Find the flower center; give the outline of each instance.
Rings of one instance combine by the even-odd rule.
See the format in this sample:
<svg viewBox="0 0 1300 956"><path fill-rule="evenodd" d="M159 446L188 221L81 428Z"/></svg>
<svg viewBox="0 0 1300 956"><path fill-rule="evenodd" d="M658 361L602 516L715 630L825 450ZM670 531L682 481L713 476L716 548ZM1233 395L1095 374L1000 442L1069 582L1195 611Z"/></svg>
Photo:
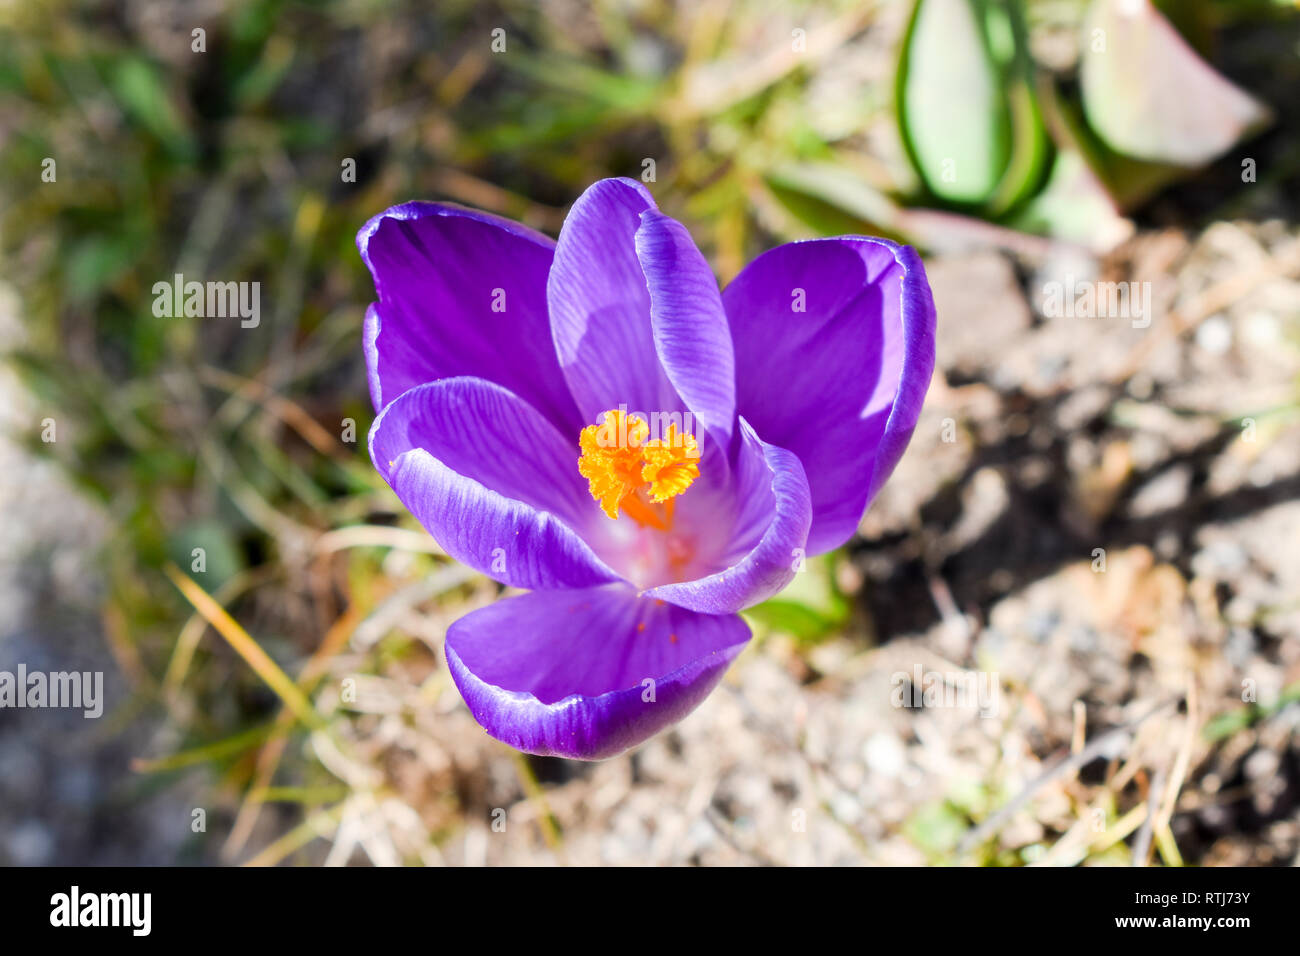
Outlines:
<svg viewBox="0 0 1300 956"><path fill-rule="evenodd" d="M618 409L604 412L602 424L586 426L580 434L581 455L578 461L579 472L588 479L590 493L610 519L617 519L621 509L640 524L662 530L671 528L673 498L687 490L699 475L700 448L693 434L679 432L675 424L668 424L662 438L649 439L650 429L643 417Z"/></svg>

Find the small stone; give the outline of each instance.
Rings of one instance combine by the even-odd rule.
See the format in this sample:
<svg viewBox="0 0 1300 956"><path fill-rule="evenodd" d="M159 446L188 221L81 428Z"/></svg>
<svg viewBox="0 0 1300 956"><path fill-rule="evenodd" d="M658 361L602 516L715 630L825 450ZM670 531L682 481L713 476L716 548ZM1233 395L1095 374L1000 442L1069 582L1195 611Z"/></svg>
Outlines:
<svg viewBox="0 0 1300 956"><path fill-rule="evenodd" d="M896 734L884 731L880 731L868 738L863 745L863 758L868 767L873 773L889 778L897 778L903 771L907 759L904 749Z"/></svg>
<svg viewBox="0 0 1300 956"><path fill-rule="evenodd" d="M1195 336L1196 344L1203 350L1212 355L1221 355L1225 353L1231 348L1233 335L1231 325L1223 315L1215 315L1205 320L1198 328Z"/></svg>

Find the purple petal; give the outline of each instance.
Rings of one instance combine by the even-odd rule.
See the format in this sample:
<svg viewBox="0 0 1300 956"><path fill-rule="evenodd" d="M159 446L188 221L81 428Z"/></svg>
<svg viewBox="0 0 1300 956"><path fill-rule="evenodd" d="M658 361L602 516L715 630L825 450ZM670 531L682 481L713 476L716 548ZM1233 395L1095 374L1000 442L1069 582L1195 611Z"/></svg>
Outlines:
<svg viewBox="0 0 1300 956"><path fill-rule="evenodd" d="M594 424L602 412L624 405L631 413L682 412L681 402L661 366L655 349L650 320L650 298L644 273L636 254L635 237L643 212L656 209L652 198L642 185L628 179L606 179L591 185L573 205L561 230L547 287L552 335L563 373L584 420Z"/></svg>
<svg viewBox="0 0 1300 956"><path fill-rule="evenodd" d="M800 460L790 451L761 441L744 418L740 420L741 439L733 474L736 517L730 531L731 550L725 569L691 581L658 586L645 593L704 614L732 614L775 595L791 581L804 559L807 537L812 517L809 488ZM693 516L687 505L689 493L683 497L682 512L685 520L710 521L710 515Z"/></svg>
<svg viewBox="0 0 1300 956"><path fill-rule="evenodd" d="M539 592L495 602L456 621L447 632L446 655L452 677L477 721L495 738L528 753L583 759L603 759L625 751L686 716L708 695L751 634L739 617L704 615L638 596L630 587L614 585L577 591Z"/></svg>
<svg viewBox="0 0 1300 956"><path fill-rule="evenodd" d="M648 210L641 214L641 224L635 236L635 248L649 288L650 317L657 354L668 377L692 413L707 429L721 448L728 448L735 416L735 369L731 338L716 279L684 226L658 211Z"/></svg>
<svg viewBox="0 0 1300 956"><path fill-rule="evenodd" d="M594 507L576 467L575 443L564 438L549 421L514 393L481 379L464 377L440 380L408 390L384 409L370 430L370 454L375 465L405 505L451 556L508 585L526 588L577 588L615 580L618 576L595 555L585 539L601 540L600 511Z"/></svg>
<svg viewBox="0 0 1300 956"><path fill-rule="evenodd" d="M552 332L559 359L575 401L587 422L596 422L602 412L622 406L646 416L691 412L721 448L728 448L735 414L734 363L729 333L715 279L685 228L658 211L650 194L641 184L629 179L607 179L594 184L574 203L561 232L548 285Z"/></svg>
<svg viewBox="0 0 1300 956"><path fill-rule="evenodd" d="M735 349L738 411L765 440L793 452L803 464L811 493L813 518L807 544L808 554L817 554L842 544L854 533L864 511L901 456L915 426L933 369L935 311L921 260L911 248L868 236L794 242L767 252L748 265L723 292Z"/></svg>
<svg viewBox="0 0 1300 956"><path fill-rule="evenodd" d="M373 403L378 411L411 387L441 378L466 375L494 381L519 395L566 432L575 433L582 425L555 356L547 314L546 285L555 244L542 234L490 214L435 203L411 202L392 208L370 220L356 237L360 253L373 277L379 301L367 311L364 344Z"/></svg>

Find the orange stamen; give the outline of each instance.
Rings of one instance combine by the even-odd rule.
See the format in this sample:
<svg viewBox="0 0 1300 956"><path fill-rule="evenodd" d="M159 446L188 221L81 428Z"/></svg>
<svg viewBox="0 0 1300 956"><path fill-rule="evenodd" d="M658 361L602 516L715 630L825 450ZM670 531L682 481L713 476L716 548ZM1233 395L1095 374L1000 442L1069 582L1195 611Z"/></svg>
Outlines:
<svg viewBox="0 0 1300 956"><path fill-rule="evenodd" d="M699 475L700 448L693 434L679 433L675 425L669 424L662 439L649 440L649 427L641 417L616 410L604 412L602 424L584 427L580 435L579 471L588 481L591 495L610 519L618 519L620 509L640 524L666 531L671 526L674 498L687 490Z"/></svg>
<svg viewBox="0 0 1300 956"><path fill-rule="evenodd" d="M700 456L698 445L693 435L679 435L675 425L670 424L666 430L665 438L652 441L645 446L643 453L646 462L642 470L642 478L650 484L649 493L656 503L665 502L686 490L699 475L698 461Z"/></svg>

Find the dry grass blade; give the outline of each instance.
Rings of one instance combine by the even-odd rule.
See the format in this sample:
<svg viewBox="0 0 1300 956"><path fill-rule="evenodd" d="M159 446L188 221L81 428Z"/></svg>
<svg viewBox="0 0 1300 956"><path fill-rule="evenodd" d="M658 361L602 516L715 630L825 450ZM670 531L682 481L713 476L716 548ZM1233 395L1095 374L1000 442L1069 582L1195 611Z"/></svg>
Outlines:
<svg viewBox="0 0 1300 956"><path fill-rule="evenodd" d="M1190 766L1192 753L1197 737L1197 728L1200 722L1198 689L1194 678L1189 675L1187 697L1187 713L1179 749L1159 808L1153 820L1153 828L1158 846L1167 865L1182 866L1182 859L1173 836L1170 824L1177 800Z"/></svg>
<svg viewBox="0 0 1300 956"><path fill-rule="evenodd" d="M275 392L264 383L209 366L199 368L199 378L203 383L219 387L258 405L293 429L318 452L327 456L350 461L353 457L330 432L322 426L298 404Z"/></svg>
<svg viewBox="0 0 1300 956"><path fill-rule="evenodd" d="M169 706L173 706L187 675L195 653L208 624L206 618L197 611L187 621L178 638L162 682L164 697ZM213 600L223 607L265 578L265 574L252 570L239 572L214 592Z"/></svg>
<svg viewBox="0 0 1300 956"><path fill-rule="evenodd" d="M267 791L283 754L293 722L293 712L286 707L277 718L272 735L258 755L253 784L239 811L222 851L223 857L233 859L243 848L252 831L266 797L258 795ZM361 619L360 611L353 605L332 625L319 646L303 668L300 677L303 686L310 689L324 673L329 660L343 648Z"/></svg>
<svg viewBox="0 0 1300 956"><path fill-rule="evenodd" d="M515 753L514 762L518 778L527 797L534 805L537 811L538 823L547 846L553 851L560 852L561 842L559 831L544 792L526 759L522 754Z"/></svg>
<svg viewBox="0 0 1300 956"><path fill-rule="evenodd" d="M314 551L323 554L356 547L383 547L409 552L445 555L445 551L425 532L378 525L350 525L322 534L314 544Z"/></svg>
<svg viewBox="0 0 1300 956"><path fill-rule="evenodd" d="M1060 760L1033 780L1014 798L982 823L969 831L957 845L956 854L959 858L993 836L1038 792L1046 785L1072 771L1084 766L1105 750L1115 738L1130 733L1151 717L1175 705L1177 700L1169 700L1153 708L1134 720L1109 730L1096 737L1082 750Z"/></svg>
<svg viewBox="0 0 1300 956"><path fill-rule="evenodd" d="M314 729L323 728L323 721L300 690L244 629L201 587L169 562L164 569L170 579L195 608L221 635L282 701L289 710L301 721Z"/></svg>
<svg viewBox="0 0 1300 956"><path fill-rule="evenodd" d="M336 831L342 811L341 805L316 812L292 830L268 846L243 865L250 867L275 866L287 857L316 838L326 838Z"/></svg>
<svg viewBox="0 0 1300 956"><path fill-rule="evenodd" d="M207 763L241 753L263 741L274 732L274 727L260 726L226 739L156 759L137 758L131 761L131 770L140 773L162 773Z"/></svg>

